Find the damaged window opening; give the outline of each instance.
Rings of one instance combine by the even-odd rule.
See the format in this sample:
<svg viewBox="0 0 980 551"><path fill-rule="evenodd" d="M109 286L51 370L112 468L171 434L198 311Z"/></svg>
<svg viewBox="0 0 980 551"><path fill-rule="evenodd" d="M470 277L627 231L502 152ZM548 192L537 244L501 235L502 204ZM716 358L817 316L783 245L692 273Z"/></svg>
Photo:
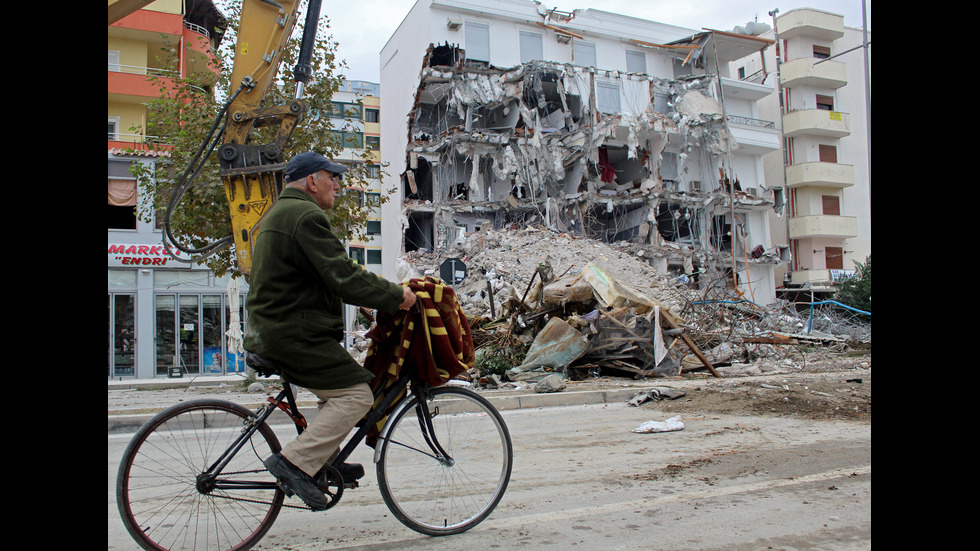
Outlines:
<svg viewBox="0 0 980 551"><path fill-rule="evenodd" d="M691 209L677 205L661 204L658 205L656 218L658 232L666 241L677 242L694 243L694 233L693 228L696 222L696 216L692 213Z"/></svg>
<svg viewBox="0 0 980 551"><path fill-rule="evenodd" d="M422 158L418 158L418 168L409 170L405 173L405 179L404 196L406 200L432 201L432 176L429 162Z"/></svg>
<svg viewBox="0 0 980 551"><path fill-rule="evenodd" d="M721 215L712 217L712 226L711 241L712 247L718 251L725 252L730 252L732 249L732 241L731 226L726 215Z"/></svg>

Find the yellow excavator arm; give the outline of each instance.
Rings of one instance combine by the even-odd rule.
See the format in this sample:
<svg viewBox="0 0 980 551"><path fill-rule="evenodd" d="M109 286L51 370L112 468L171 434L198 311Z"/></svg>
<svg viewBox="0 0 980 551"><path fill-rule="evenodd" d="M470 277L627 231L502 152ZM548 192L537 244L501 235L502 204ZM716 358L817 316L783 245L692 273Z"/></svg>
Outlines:
<svg viewBox="0 0 980 551"><path fill-rule="evenodd" d="M315 42L321 0L309 0L300 52L293 74L297 84L294 99L285 105L262 106L262 102L279 69L284 51L297 22L301 0L242 0L240 23L234 55L229 99L192 165L186 169L170 201L164 226L164 245L202 259L234 242L238 269L245 275L250 274L252 241L262 217L266 214L281 192L284 169L284 150L293 131L305 114L304 91L311 74L310 60ZM196 169L209 155L207 144L222 125L218 160L231 218L233 236L197 250L180 244L170 234L169 215L192 182ZM108 0L109 25L149 4L153 0ZM253 128L277 127L269 143L253 144L250 140Z"/></svg>

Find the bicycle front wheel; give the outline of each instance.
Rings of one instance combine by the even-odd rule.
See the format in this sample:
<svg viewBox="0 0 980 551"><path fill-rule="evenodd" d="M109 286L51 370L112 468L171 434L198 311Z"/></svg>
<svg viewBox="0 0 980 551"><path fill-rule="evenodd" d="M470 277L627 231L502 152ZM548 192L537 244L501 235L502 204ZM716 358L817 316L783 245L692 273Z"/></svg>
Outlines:
<svg viewBox="0 0 980 551"><path fill-rule="evenodd" d="M125 527L142 548L149 550L247 550L260 540L273 524L282 506L284 495L261 462L280 449L279 440L265 422L242 445L218 475L208 475L208 471L254 421L255 415L245 408L234 403L215 400L196 400L175 405L160 413L139 429L123 455L117 478L117 504Z"/></svg>
<svg viewBox="0 0 980 551"><path fill-rule="evenodd" d="M384 500L394 516L411 529L424 534L435 536L460 533L480 523L492 512L503 496L511 476L513 453L509 432L499 412L483 397L467 389L455 387L440 387L432 390L424 405L414 396L407 407L392 415L385 438L377 443L381 447L377 470L379 487ZM424 428L427 415L434 430L430 433Z"/></svg>

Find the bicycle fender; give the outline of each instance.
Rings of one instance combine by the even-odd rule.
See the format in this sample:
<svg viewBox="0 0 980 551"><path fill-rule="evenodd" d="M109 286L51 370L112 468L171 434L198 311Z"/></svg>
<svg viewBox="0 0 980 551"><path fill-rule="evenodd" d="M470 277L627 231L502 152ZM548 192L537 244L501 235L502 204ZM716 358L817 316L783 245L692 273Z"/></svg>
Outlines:
<svg viewBox="0 0 980 551"><path fill-rule="evenodd" d="M381 453L383 449L387 444L388 433L390 432L391 426L390 420L398 417L411 403L415 402L415 398L412 396L407 397L409 398L401 400L401 401L387 418L388 420L382 428L378 440L378 444L375 448L373 461L376 465L380 460Z"/></svg>

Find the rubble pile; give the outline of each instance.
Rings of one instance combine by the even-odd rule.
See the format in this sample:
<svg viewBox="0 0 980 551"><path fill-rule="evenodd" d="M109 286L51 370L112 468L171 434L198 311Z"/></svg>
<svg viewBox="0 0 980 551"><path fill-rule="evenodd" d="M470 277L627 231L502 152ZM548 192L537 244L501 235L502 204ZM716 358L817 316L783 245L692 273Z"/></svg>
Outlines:
<svg viewBox="0 0 980 551"><path fill-rule="evenodd" d="M848 340L825 333L804 333L806 319L789 305L758 306L720 285L695 285L689 277L659 273L628 243L609 243L533 227L520 229L484 229L474 232L451 249L436 253L419 250L408 253L400 260L398 280L438 275L445 259L456 258L464 263L467 276L453 287L471 326L477 353L476 367L468 374L471 380L485 386L539 382L554 373L575 381L595 377L621 376L637 378L678 376L688 372L705 371L714 377L737 372L761 373L800 368L817 360L813 350L842 351Z"/></svg>

